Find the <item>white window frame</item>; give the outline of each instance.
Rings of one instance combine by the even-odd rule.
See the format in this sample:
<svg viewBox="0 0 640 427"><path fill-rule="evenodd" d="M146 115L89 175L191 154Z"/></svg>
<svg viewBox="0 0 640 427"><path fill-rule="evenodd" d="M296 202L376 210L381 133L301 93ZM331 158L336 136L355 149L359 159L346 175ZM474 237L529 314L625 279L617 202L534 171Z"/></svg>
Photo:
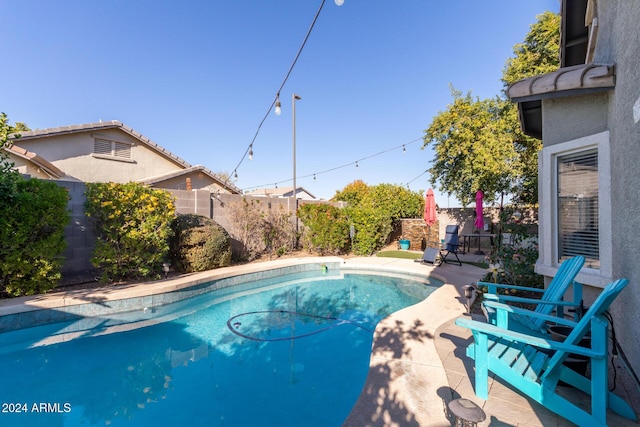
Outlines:
<svg viewBox="0 0 640 427"><path fill-rule="evenodd" d="M611 210L611 173L609 131L595 134L569 141L544 147L539 158L540 199L539 226L540 243L539 250L539 258L536 264L536 272L546 276L554 277L558 267L558 190L557 180L558 174L557 165L559 156L597 149L598 155L599 247L600 269L584 267L576 279L581 283L592 286L603 287L612 280L612 233Z"/></svg>

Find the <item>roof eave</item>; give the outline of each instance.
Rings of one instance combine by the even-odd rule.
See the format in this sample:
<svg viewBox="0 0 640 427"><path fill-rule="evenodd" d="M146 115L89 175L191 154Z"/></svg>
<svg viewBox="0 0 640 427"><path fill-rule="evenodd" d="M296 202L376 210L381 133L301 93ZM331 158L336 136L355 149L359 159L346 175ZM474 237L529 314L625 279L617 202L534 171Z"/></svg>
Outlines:
<svg viewBox="0 0 640 427"><path fill-rule="evenodd" d="M548 99L578 96L609 91L615 89L615 66L611 64L581 64L575 66L562 68L554 72L522 80L512 84L507 91L508 97L514 102L518 103L519 116L521 128L525 134L542 140L542 99Z"/></svg>
<svg viewBox="0 0 640 427"><path fill-rule="evenodd" d="M583 64L575 66L562 68L554 72L528 78L512 84L507 91L508 97L515 102L521 102L549 98L554 98L566 96L575 96L590 93L610 90L615 87L615 66L611 64Z"/></svg>

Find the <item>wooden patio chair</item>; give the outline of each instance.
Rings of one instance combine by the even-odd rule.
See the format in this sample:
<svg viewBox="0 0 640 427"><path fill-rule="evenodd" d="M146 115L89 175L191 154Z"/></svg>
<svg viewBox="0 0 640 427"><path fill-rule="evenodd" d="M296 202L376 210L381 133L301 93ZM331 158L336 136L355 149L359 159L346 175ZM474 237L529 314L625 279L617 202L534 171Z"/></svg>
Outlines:
<svg viewBox="0 0 640 427"><path fill-rule="evenodd" d="M506 324L497 324L495 302L504 303L511 303L515 302L533 304L537 305L534 311L537 314L549 315L555 310L556 317L564 317L564 307L571 307L575 312L574 320L578 320L581 313L582 301L582 285L574 280L584 264L585 260L584 256L576 256L562 262L556 274L546 289L512 285L498 284L487 282L477 282L478 286L487 286L488 292L483 295L483 310L489 322L501 327L506 327ZM511 312L509 321L510 329L527 333L546 333L547 322L543 317L522 315ZM540 299L519 297L498 294L498 288L532 292L541 294ZM563 298L569 287L573 283L573 301L564 301Z"/></svg>
<svg viewBox="0 0 640 427"><path fill-rule="evenodd" d="M456 324L471 330L475 341L467 349L467 355L475 359L475 392L478 397L488 400L488 371L492 372L521 392L555 413L581 426L607 426L607 407L628 419L636 420L636 414L627 402L608 390L608 324L605 314L610 305L629 282L625 278L608 284L563 342L558 342L501 328L494 325L458 317ZM557 393L557 388L559 380L590 395L590 412ZM562 364L572 354L585 355L591 362L591 380ZM591 347L587 348L577 345L589 331L591 335ZM530 312L530 316L553 318L554 317ZM525 310L503 305L506 310L521 311Z"/></svg>

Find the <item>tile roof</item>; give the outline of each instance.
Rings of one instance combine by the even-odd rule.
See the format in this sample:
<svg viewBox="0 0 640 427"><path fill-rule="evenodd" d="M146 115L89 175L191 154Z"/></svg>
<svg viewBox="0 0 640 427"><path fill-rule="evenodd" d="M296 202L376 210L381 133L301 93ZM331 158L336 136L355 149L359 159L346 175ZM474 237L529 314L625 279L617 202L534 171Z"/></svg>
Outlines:
<svg viewBox="0 0 640 427"><path fill-rule="evenodd" d="M29 161L36 165L48 175L55 179L59 179L64 178L66 174L61 170L48 161L37 154L29 151L25 149L14 144L4 147L5 150L19 157Z"/></svg>
<svg viewBox="0 0 640 427"><path fill-rule="evenodd" d="M139 180L140 183L150 185L166 180L189 174L195 172L201 172L210 177L217 182L223 187L235 194L240 194L241 190L230 183L225 181L220 177L209 169L201 165L195 165L182 170L174 171L153 177L146 178L142 180Z"/></svg>
<svg viewBox="0 0 640 427"><path fill-rule="evenodd" d="M85 124L64 126L28 131L20 132L20 139L24 140L68 134L82 132L115 128L119 129L132 136L150 148L164 156L171 159L185 168L191 167L191 165L183 159L169 151L133 129L116 120L111 121L97 122Z"/></svg>

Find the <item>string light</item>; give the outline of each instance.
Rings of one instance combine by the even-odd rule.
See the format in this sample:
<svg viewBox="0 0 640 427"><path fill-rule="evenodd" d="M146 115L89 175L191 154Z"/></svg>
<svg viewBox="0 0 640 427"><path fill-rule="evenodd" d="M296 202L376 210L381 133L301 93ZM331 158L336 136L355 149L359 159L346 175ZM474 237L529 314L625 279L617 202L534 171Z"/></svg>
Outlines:
<svg viewBox="0 0 640 427"><path fill-rule="evenodd" d="M237 171L234 171L234 181L237 182L238 180L238 176Z"/></svg>
<svg viewBox="0 0 640 427"><path fill-rule="evenodd" d="M251 143L249 150L249 160L253 160L253 154L252 145Z"/></svg>
<svg viewBox="0 0 640 427"><path fill-rule="evenodd" d="M322 0L320 5L305 36L301 45L287 73L278 90L275 98L272 102L263 118L258 126L253 138L241 159L232 172L235 174L243 162L256 139L263 125L271 111L275 107L275 113L280 114L281 110L281 106L279 98L279 94L285 85L302 52L320 14L321 10L322 10L326 0ZM223 185L226 185L227 181L226 179Z"/></svg>
<svg viewBox="0 0 640 427"><path fill-rule="evenodd" d="M281 113L281 103L279 98L279 94L278 92L276 99L275 105L275 109L274 111L276 115L280 115Z"/></svg>
<svg viewBox="0 0 640 427"><path fill-rule="evenodd" d="M314 181L316 180L316 175L324 174L355 165L359 170L359 162L402 148L404 152L407 145L411 145L424 139L420 137L411 141L376 153L345 164L324 170L297 177L299 179L303 179L313 177ZM260 188L268 187L272 184L264 184L262 185L254 186L243 189L243 191L251 191ZM415 178L406 184L409 184L429 171L426 169L425 171ZM279 181L279 183L283 183L292 182L292 178L287 180Z"/></svg>
<svg viewBox="0 0 640 427"><path fill-rule="evenodd" d="M406 149L405 145L401 146L403 147L403 154L406 154Z"/></svg>

